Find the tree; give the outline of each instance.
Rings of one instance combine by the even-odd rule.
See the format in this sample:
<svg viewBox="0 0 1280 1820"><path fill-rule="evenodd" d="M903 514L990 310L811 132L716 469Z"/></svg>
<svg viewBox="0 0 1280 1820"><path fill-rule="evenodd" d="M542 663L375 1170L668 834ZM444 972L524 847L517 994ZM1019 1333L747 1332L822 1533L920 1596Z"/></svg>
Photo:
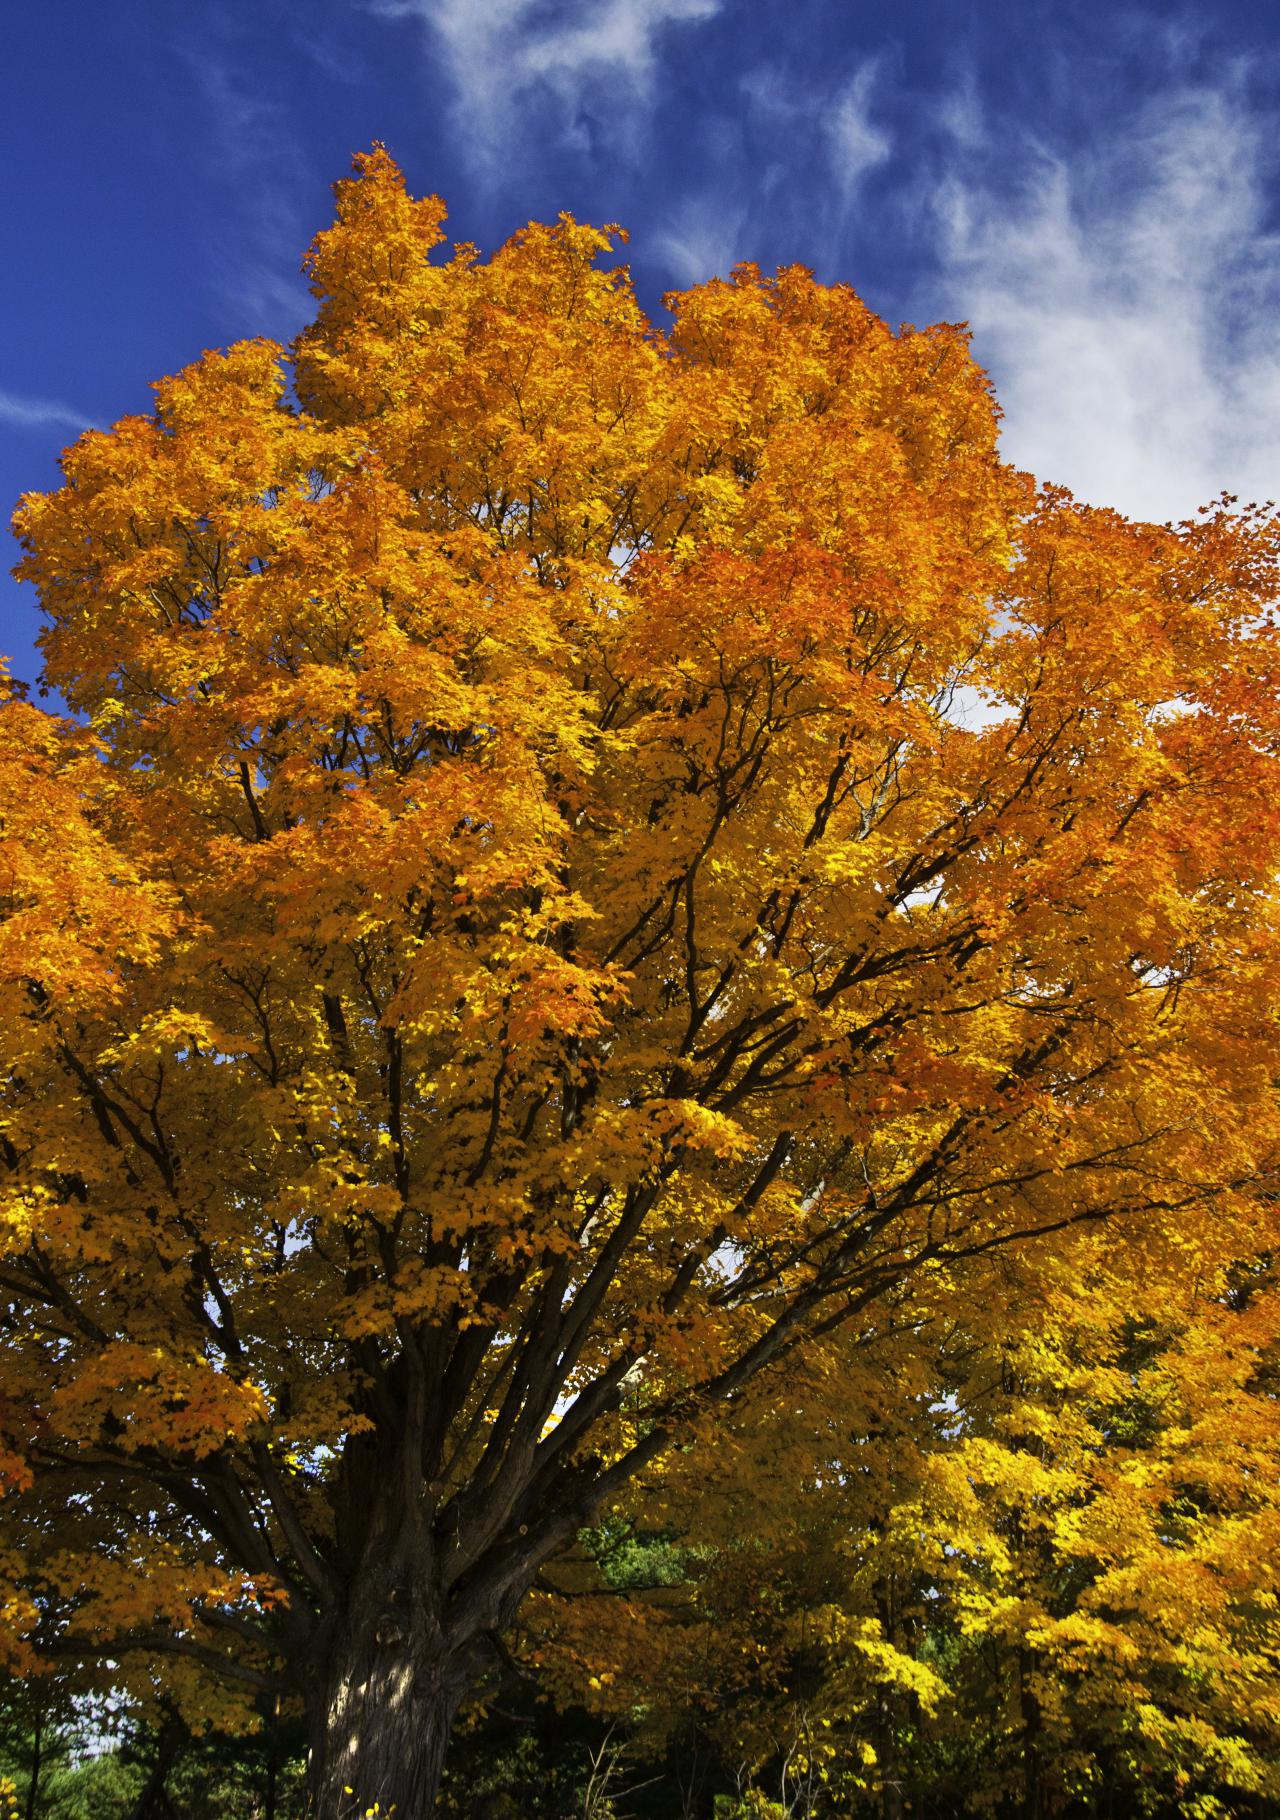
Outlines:
<svg viewBox="0 0 1280 1820"><path fill-rule="evenodd" d="M713 1455L677 1451L629 1492L636 1520L661 1528L670 1575L653 1591L634 1580L625 1599L574 1563L557 1562L522 1615L525 1651L560 1694L608 1719L642 1708L650 1734L693 1722L713 1735L725 1761L743 1763L766 1796L810 1783L791 1811L816 1816L871 1812L1221 1815L1272 1811L1280 1791L1280 1725L1276 1673L1280 1634L1273 1575L1280 1507L1280 1413L1275 1396L1280 1310L1273 1257L1216 1273L1199 1270L1194 1232L1183 1255L1139 1280L1108 1265L1106 1236L1079 1231L1068 1255L993 1257L993 1276L959 1294L916 1281L909 1328L867 1353L833 1333L775 1395L761 1383ZM1006 1310L999 1334L985 1331L983 1297Z"/></svg>
<svg viewBox="0 0 1280 1820"><path fill-rule="evenodd" d="M56 1812L56 1794L51 1805L50 1787L62 1779L83 1740L83 1726L77 1723L75 1699L64 1685L33 1676L4 1687L0 1694L0 1763L5 1771L14 1771L13 1784L18 1791L24 1820L42 1820L48 1812Z"/></svg>
<svg viewBox="0 0 1280 1820"><path fill-rule="evenodd" d="M72 719L11 697L0 716L4 777L3 1444L15 1650L116 1663L124 1677L167 1659L172 1700L201 1705L215 1676L251 1695L283 1684L309 1711L314 1814L430 1812L453 1715L542 1564L636 1471L837 1324L886 1321L903 1283L1095 1221L1136 1257L1210 1221L1231 1234L1273 1160L1277 825L1274 520L1224 504L1176 532L1085 509L1000 464L993 398L959 328L889 331L846 288L749 268L671 299L672 329L647 324L603 234L570 221L528 228L484 264L468 246L439 256L441 205L411 200L386 153L360 157L308 259L319 313L291 350L244 342L158 385L155 411L78 440L57 493L25 499L16 522L45 612L44 672Z"/></svg>

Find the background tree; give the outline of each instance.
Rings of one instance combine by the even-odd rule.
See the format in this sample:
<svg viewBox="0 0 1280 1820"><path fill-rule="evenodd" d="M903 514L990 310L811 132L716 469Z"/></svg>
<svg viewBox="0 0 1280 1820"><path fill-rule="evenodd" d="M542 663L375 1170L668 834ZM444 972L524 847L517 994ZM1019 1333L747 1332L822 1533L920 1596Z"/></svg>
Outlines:
<svg viewBox="0 0 1280 1820"><path fill-rule="evenodd" d="M914 1812L1015 1815L1266 1814L1280 1795L1280 1624L1273 1583L1280 1490L1280 1410L1274 1396L1280 1302L1269 1257L1204 1278L1191 1249L1168 1281L1117 1276L1091 1235L1068 1258L1002 1260L978 1297L950 1294L933 1309L917 1297L907 1351L885 1342L859 1357L836 1335L774 1396L766 1380L713 1454L677 1453L629 1493L633 1519L660 1535L665 1584L655 1593L634 1577L620 1600L608 1551L593 1582L572 1562L556 1563L525 1611L523 1649L564 1699L637 1723L652 1742L693 1722L771 1798L806 1816ZM983 1333L982 1302L997 1296L1007 1312L996 1345ZM852 1410L871 1417L864 1433L847 1426Z"/></svg>
<svg viewBox="0 0 1280 1820"><path fill-rule="evenodd" d="M29 1676L4 1687L0 1699L0 1762L12 1781L23 1820L35 1820L59 1812L58 1788L84 1736L73 1687L47 1676Z"/></svg>
<svg viewBox="0 0 1280 1820"><path fill-rule="evenodd" d="M413 201L381 151L360 159L308 261L320 309L291 352L246 342L157 386L155 411L78 441L58 492L25 500L17 523L46 613L45 674L79 718L63 721L12 698L0 715L4 791L2 1415L11 1620L29 1648L146 1671L163 1656L179 1711L222 1699L226 1722L281 1685L310 1713L313 1812L325 1820L379 1803L412 1820L430 1811L454 1714L539 1570L627 1479L825 1331L894 1321L895 1295L934 1272L950 1284L995 1250L1106 1221L1117 1256L1162 1258L1209 1224L1231 1242L1275 1153L1276 524L1225 505L1177 532L1133 525L1031 487L997 460L995 404L957 328L891 333L846 289L748 269L675 298L669 334L646 324L604 235L569 221L529 228L483 264L468 247L440 256L440 205ZM56 1636L38 1618L59 1598L75 1608Z"/></svg>

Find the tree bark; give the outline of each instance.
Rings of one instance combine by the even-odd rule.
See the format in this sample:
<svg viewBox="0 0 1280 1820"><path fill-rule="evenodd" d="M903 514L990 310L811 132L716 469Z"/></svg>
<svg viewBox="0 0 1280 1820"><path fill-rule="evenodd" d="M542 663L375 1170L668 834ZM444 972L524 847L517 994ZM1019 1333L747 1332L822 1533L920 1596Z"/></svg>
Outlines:
<svg viewBox="0 0 1280 1820"><path fill-rule="evenodd" d="M880 1766L881 1794L881 1812L884 1820L902 1820L905 1814L900 1756L898 1748L896 1703L889 1691L881 1689L878 1701L878 1733L877 1750Z"/></svg>
<svg viewBox="0 0 1280 1820"><path fill-rule="evenodd" d="M130 1820L174 1820L174 1810L167 1788L168 1777L179 1754L185 1733L181 1725L170 1716L163 1724L156 1745L156 1753L145 1783L130 1816Z"/></svg>
<svg viewBox="0 0 1280 1820"><path fill-rule="evenodd" d="M1035 1662L1032 1651L1024 1645L1018 1655L1019 1700L1022 1722L1022 1820L1044 1820L1044 1792L1041 1773L1041 1746L1042 1712L1032 1684Z"/></svg>
<svg viewBox="0 0 1280 1820"><path fill-rule="evenodd" d="M877 1748L881 1773L881 1808L883 1820L904 1820L904 1804L899 1739L901 1720L901 1700L892 1686L880 1686L877 1700ZM877 1609L882 1632L886 1641L897 1647L898 1637L890 1579L888 1583L882 1581L877 1592ZM874 1527L882 1533L884 1525L878 1521Z"/></svg>
<svg viewBox="0 0 1280 1820"><path fill-rule="evenodd" d="M270 1738L264 1776L263 1820L277 1820L278 1764L275 1745L275 1735L273 1730Z"/></svg>
<svg viewBox="0 0 1280 1820"><path fill-rule="evenodd" d="M393 1814L395 1820L429 1820L433 1814L454 1719L472 1676L463 1663L450 1657L438 1634L430 1638L401 1625L394 1614L346 1639L334 1653L328 1677L315 1689L309 1769L309 1820L361 1820L376 1804L380 1818Z"/></svg>
<svg viewBox="0 0 1280 1820"><path fill-rule="evenodd" d="M38 1811L39 1801L39 1785L42 1766L42 1719L38 1714L33 1724L30 1780L26 1808L26 1820L33 1820Z"/></svg>

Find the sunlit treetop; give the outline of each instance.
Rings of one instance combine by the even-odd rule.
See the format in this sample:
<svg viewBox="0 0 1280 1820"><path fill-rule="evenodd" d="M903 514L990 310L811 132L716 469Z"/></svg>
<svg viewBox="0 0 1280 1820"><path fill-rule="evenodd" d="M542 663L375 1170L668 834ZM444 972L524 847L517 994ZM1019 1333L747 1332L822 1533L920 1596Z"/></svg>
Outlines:
<svg viewBox="0 0 1280 1820"><path fill-rule="evenodd" d="M73 720L10 699L0 711L4 800L5 1209L0 1421L23 1551L10 1578L72 1602L57 1648L173 1653L262 1682L282 1672L314 1713L318 1814L350 1783L416 1817L437 1769L435 1739L539 1566L617 1485L818 1328L876 1321L906 1280L1101 1221L1133 1258L1252 1244L1273 1159L1278 823L1275 521L1224 502L1180 530L1133 524L1034 485L999 460L995 402L957 326L889 332L847 288L750 268L669 298L670 329L646 322L607 234L564 219L525 230L490 258L443 247L439 204L412 201L388 155L361 157L309 259L318 315L289 352L260 340L208 355L156 388L155 408L73 446L59 491L25 499L16 522L46 616L45 671ZM147 1586L166 1562L193 1602L158 1612ZM385 1689L409 1660L424 1692L397 1707Z"/></svg>

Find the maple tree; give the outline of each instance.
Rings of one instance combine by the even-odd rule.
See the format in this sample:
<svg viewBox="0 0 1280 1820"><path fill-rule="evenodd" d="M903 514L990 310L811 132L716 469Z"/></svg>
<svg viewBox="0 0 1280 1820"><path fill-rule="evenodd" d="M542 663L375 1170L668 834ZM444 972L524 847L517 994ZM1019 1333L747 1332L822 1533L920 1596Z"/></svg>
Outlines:
<svg viewBox="0 0 1280 1820"><path fill-rule="evenodd" d="M847 288L750 268L670 298L671 328L646 322L606 234L569 220L523 230L489 260L441 245L441 205L413 199L381 150L360 158L308 260L319 311L291 349L249 341L157 385L155 410L78 440L58 491L26 498L15 521L45 614L44 674L72 711L60 719L11 692L0 714L4 867L0 1425L6 1633L13 1664L96 1659L144 1679L161 1660L179 1705L284 1686L309 1713L313 1813L430 1812L453 1716L541 1568L635 1474L839 1325L888 1321L904 1284L956 1281L995 1251L1101 1222L1119 1251L1176 1255L1187 1231L1237 1233L1273 1160L1278 826L1274 520L1226 502L1180 530L1135 525L1032 484L998 459L993 396L959 328L889 331Z"/></svg>

